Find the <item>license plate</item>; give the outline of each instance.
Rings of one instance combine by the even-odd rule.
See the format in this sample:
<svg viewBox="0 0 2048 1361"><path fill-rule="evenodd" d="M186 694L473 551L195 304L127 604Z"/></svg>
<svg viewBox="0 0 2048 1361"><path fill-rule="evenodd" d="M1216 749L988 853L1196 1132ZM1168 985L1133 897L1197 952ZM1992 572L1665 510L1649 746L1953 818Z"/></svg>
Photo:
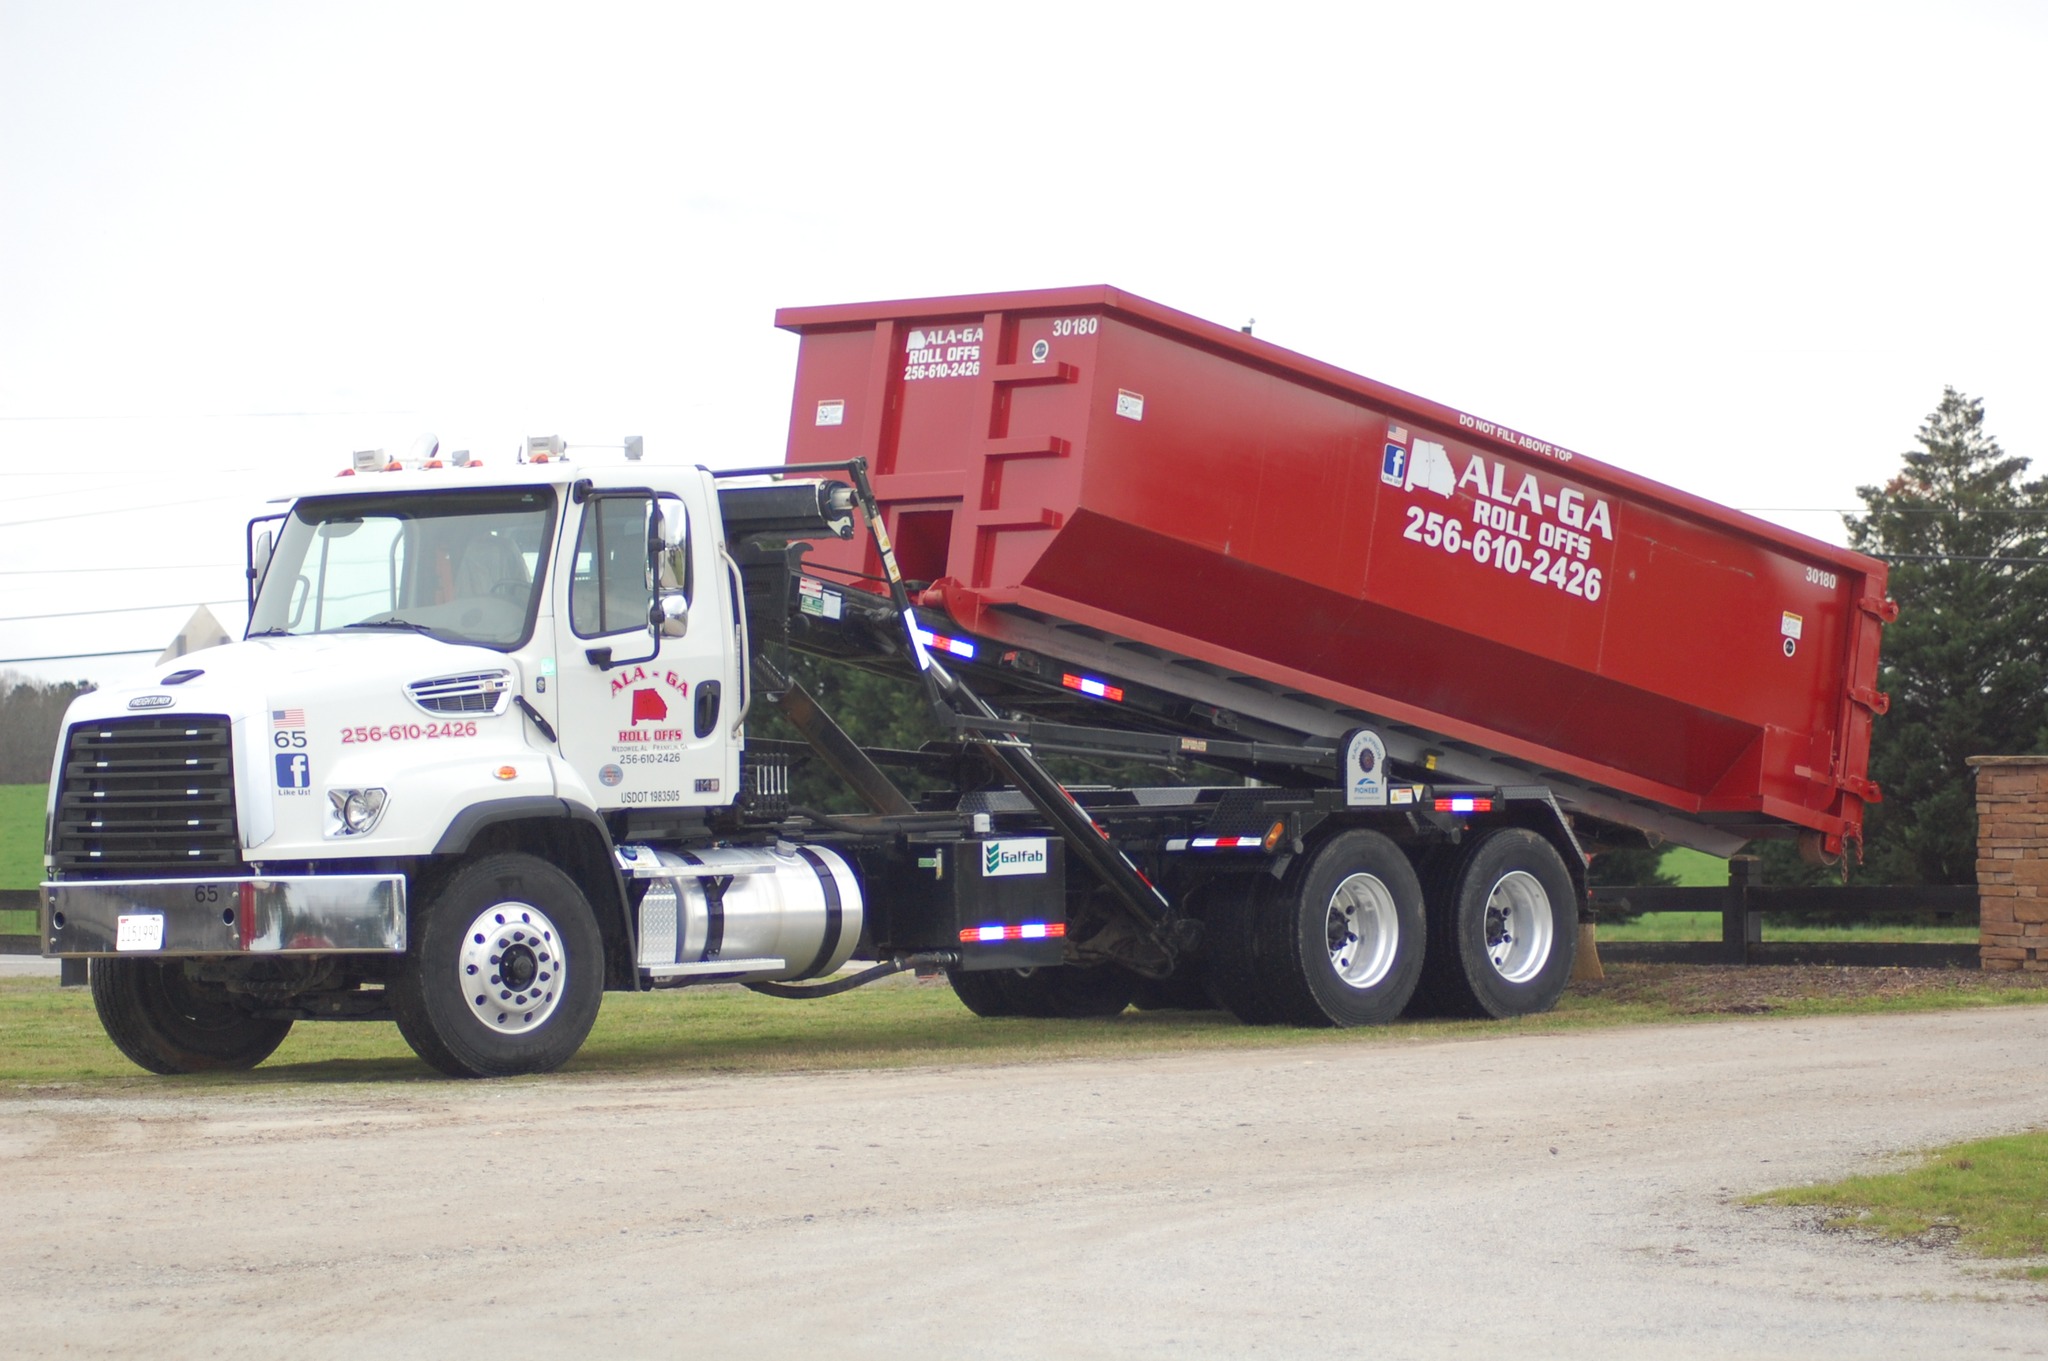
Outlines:
<svg viewBox="0 0 2048 1361"><path fill-rule="evenodd" d="M116 951L135 951L160 951L163 946L165 918L162 914L148 913L144 914L122 914L117 917Z"/></svg>

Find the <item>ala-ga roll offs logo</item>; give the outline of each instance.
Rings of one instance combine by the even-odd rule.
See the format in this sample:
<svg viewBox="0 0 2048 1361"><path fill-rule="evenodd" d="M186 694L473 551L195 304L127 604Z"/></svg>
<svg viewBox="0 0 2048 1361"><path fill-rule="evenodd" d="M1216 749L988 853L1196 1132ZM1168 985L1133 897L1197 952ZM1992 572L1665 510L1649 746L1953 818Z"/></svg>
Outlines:
<svg viewBox="0 0 2048 1361"><path fill-rule="evenodd" d="M992 840L984 842L983 867L984 878L1023 875L1041 875L1047 873L1048 859L1046 838Z"/></svg>

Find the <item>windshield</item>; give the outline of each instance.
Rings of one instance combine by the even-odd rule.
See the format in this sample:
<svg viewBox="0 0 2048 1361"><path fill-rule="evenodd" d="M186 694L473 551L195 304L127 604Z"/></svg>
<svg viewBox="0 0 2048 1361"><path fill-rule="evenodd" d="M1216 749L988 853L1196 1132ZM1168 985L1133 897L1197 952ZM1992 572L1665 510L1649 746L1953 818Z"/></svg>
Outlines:
<svg viewBox="0 0 2048 1361"><path fill-rule="evenodd" d="M446 640L509 649L527 640L537 611L543 562L556 504L551 488L318 498L299 502L284 524L250 621L249 637L322 633L350 629L408 629Z"/></svg>

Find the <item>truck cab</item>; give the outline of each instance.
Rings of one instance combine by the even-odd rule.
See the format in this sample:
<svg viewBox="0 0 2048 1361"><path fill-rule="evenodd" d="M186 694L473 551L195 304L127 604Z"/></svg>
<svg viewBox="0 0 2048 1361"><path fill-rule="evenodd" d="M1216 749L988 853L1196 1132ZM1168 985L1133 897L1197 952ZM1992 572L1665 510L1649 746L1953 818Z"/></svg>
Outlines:
<svg viewBox="0 0 2048 1361"><path fill-rule="evenodd" d="M252 531L250 623L244 640L181 659L144 683L83 695L70 712L51 781L43 926L46 953L94 960L91 982L111 1036L143 1066L168 1072L260 1061L297 1017L392 1014L427 1058L450 1071L488 1073L554 1065L579 1045L603 988L640 982L637 927L617 844L631 834L704 841L707 815L730 805L739 786L749 694L741 585L724 537L714 477L702 468L570 463L545 456L505 468L377 466L325 485ZM437 923L449 937L428 968L477 982L440 1001L415 964ZM755 973L782 978L801 969L762 955ZM536 1057L534 1036L560 1035Z"/></svg>

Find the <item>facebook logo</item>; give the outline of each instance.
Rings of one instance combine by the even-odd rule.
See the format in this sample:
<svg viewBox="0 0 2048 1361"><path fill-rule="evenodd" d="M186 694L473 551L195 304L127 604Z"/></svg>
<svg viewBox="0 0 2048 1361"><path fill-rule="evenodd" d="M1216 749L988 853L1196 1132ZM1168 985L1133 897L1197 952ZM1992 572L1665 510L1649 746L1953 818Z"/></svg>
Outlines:
<svg viewBox="0 0 2048 1361"><path fill-rule="evenodd" d="M1407 472L1409 454L1407 449L1398 444L1389 443L1384 446L1382 473L1383 481L1397 486L1403 484Z"/></svg>
<svg viewBox="0 0 2048 1361"><path fill-rule="evenodd" d="M304 789L310 786L309 756L302 752L279 753L274 756L276 779L278 789Z"/></svg>

